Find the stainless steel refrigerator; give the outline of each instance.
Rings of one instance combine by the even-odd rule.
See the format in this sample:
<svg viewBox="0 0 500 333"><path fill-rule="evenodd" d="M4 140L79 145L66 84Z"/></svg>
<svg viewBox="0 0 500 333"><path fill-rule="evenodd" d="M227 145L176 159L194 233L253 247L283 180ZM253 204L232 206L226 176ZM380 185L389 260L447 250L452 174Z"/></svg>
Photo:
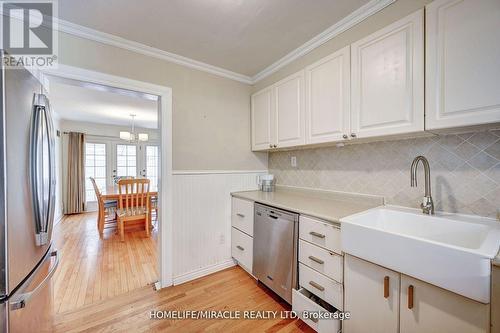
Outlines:
<svg viewBox="0 0 500 333"><path fill-rule="evenodd" d="M2 64L0 86L1 91L0 148L0 276L0 332L52 332L52 285L51 278L57 268L58 262L57 252L52 247L51 239L54 211L56 181L55 176L55 153L54 132L48 99L43 93L43 88L37 78L24 68L6 69Z"/></svg>

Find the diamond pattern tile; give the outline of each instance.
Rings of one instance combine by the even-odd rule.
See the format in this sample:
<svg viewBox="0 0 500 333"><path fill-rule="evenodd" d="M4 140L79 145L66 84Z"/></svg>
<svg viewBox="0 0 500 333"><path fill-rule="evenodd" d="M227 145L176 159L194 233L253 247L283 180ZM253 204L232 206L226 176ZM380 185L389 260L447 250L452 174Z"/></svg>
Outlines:
<svg viewBox="0 0 500 333"><path fill-rule="evenodd" d="M437 210L485 216L495 218L500 206L500 130L496 130L444 135L432 137L348 145L341 147L328 147L269 153L269 171L277 176L277 184L379 195L385 196L387 203L413 207L418 207L424 192L423 186L424 178L423 169L419 168L418 188L410 188L410 166L414 156L423 155L430 159L432 194ZM297 168L292 167L290 160L293 155L297 157Z"/></svg>

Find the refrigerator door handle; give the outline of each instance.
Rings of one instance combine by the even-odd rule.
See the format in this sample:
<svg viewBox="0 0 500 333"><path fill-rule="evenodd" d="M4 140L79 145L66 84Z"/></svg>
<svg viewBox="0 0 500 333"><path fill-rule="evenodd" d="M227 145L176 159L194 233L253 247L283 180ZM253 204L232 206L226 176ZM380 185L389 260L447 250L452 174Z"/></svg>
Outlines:
<svg viewBox="0 0 500 333"><path fill-rule="evenodd" d="M48 99L45 95L41 95L45 98L45 112L44 112L48 137L49 178L49 182L47 210L47 217L45 221L44 231L48 236L50 232L51 234L55 208L56 181L55 158L55 137L52 119L51 114L51 109L50 104ZM46 238L51 238L47 236Z"/></svg>
<svg viewBox="0 0 500 333"><path fill-rule="evenodd" d="M50 253L50 258L55 257L55 259L47 275L46 276L35 289L29 292L20 295L10 302L11 310L16 310L24 308L31 298L37 294L40 290L44 288L45 284L49 282L56 270L59 264L59 256L57 250L55 250Z"/></svg>
<svg viewBox="0 0 500 333"><path fill-rule="evenodd" d="M29 179L30 183L32 198L32 202L34 210L35 230L35 236L37 245L40 243L39 238L43 216L43 208L41 204L40 195L42 191L39 177L40 173L39 147L41 139L40 137L42 134L40 133L41 127L41 106L36 105L36 94L34 98L32 121L30 131L30 149L29 170L30 175Z"/></svg>
<svg viewBox="0 0 500 333"><path fill-rule="evenodd" d="M35 218L35 240L37 245L41 246L48 243L51 230L54 213L55 203L55 143L53 127L50 111L49 102L46 96L42 94L34 94L33 103L33 112L30 137L30 180L32 191L32 201L34 206ZM48 168L48 170L43 169Z"/></svg>

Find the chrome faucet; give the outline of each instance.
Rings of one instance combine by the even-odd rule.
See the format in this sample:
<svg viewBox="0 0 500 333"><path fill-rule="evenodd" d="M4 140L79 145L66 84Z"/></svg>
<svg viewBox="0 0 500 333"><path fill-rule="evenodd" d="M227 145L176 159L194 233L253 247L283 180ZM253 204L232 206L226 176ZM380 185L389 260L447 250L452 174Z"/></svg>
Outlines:
<svg viewBox="0 0 500 333"><path fill-rule="evenodd" d="M428 160L423 156L417 156L413 161L411 167L411 187L417 187L417 170L418 164L421 160L424 168L425 178L425 192L424 196L423 201L420 205L424 214L430 215L434 214L434 206L431 194L430 173L430 168Z"/></svg>

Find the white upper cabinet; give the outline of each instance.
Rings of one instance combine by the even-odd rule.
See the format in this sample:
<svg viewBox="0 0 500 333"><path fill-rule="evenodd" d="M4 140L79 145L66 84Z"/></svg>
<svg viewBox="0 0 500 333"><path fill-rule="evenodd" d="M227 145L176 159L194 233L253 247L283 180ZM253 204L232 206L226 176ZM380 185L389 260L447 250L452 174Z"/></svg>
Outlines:
<svg viewBox="0 0 500 333"><path fill-rule="evenodd" d="M306 110L306 143L322 143L342 140L344 135L346 136L350 135L350 47L348 46L336 52L305 68L306 88L305 92Z"/></svg>
<svg viewBox="0 0 500 333"><path fill-rule="evenodd" d="M412 14L352 44L351 49L351 125L352 135L360 138L424 131L424 29L423 25L424 17L423 9Z"/></svg>
<svg viewBox="0 0 500 333"><path fill-rule="evenodd" d="M304 72L301 71L278 82L274 85L275 107L275 114L276 142L277 148L281 148L301 145L305 143L305 138L304 85Z"/></svg>
<svg viewBox="0 0 500 333"><path fill-rule="evenodd" d="M253 94L251 99L252 137L252 150L256 151L259 150L265 150L271 148L273 141L272 135L273 127L274 106L273 101L273 89L270 87Z"/></svg>
<svg viewBox="0 0 500 333"><path fill-rule="evenodd" d="M426 6L426 129L434 129L500 122L500 0L437 0Z"/></svg>

